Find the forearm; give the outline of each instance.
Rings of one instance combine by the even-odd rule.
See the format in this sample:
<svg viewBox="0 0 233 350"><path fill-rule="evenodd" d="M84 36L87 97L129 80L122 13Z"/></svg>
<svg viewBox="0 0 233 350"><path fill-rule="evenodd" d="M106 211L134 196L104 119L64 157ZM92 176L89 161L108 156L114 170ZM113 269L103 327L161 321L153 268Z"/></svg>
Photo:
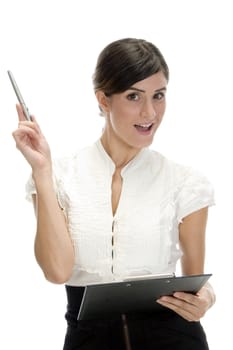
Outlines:
<svg viewBox="0 0 233 350"><path fill-rule="evenodd" d="M47 279L54 283L63 283L68 280L71 274L74 263L74 249L68 230L64 214L59 205L57 199L53 184L52 177L44 174L33 175L37 191L36 202L37 230L35 241L35 255L38 263L42 269Z"/></svg>

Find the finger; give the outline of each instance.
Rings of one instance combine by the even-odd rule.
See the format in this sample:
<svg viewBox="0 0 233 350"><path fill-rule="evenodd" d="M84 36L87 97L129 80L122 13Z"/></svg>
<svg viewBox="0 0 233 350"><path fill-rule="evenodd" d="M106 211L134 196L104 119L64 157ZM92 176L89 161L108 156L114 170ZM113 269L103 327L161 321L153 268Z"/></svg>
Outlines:
<svg viewBox="0 0 233 350"><path fill-rule="evenodd" d="M35 127L36 130L37 128L38 133L41 133L41 130L39 124L38 124L36 119L34 115L30 115L31 119L31 121L28 121L25 117L22 107L20 104L16 104L16 109L18 114L19 122L33 122L33 123Z"/></svg>
<svg viewBox="0 0 233 350"><path fill-rule="evenodd" d="M174 297L165 296L156 301L164 306L169 308L188 320L191 321L198 321L203 315L203 309L201 305L192 304L180 299L178 299Z"/></svg>
<svg viewBox="0 0 233 350"><path fill-rule="evenodd" d="M163 306L168 308L176 313L188 321L199 321L199 317L193 312L195 310L191 310L189 309L183 308L179 305L176 304L172 302L167 301L160 299L156 301Z"/></svg>
<svg viewBox="0 0 233 350"><path fill-rule="evenodd" d="M27 137L33 142L39 142L40 138L37 132L32 128L25 126L22 125L22 126L13 132L12 135L18 145L22 139L26 137Z"/></svg>
<svg viewBox="0 0 233 350"><path fill-rule="evenodd" d="M194 315L190 312L186 310L180 309L174 305L170 304L172 305L167 306L169 309L173 311L180 316L186 320L190 322L199 321L199 318Z"/></svg>
<svg viewBox="0 0 233 350"><path fill-rule="evenodd" d="M20 117L18 125L18 128L24 128L26 126L31 128L35 130L38 134L39 135L41 135L41 137L45 137L44 136L41 131L40 127L36 120L35 116L31 116L31 121L25 120L25 117L24 120L21 120L21 117Z"/></svg>
<svg viewBox="0 0 233 350"><path fill-rule="evenodd" d="M189 309L194 311L198 306L197 304L193 303L189 303L187 300L183 299L179 299L173 296L164 296L159 299L159 300L163 302L168 303L177 307L184 309Z"/></svg>
<svg viewBox="0 0 233 350"><path fill-rule="evenodd" d="M22 108L21 105L17 104L16 103L16 108L18 115L19 121L25 121L26 119Z"/></svg>
<svg viewBox="0 0 233 350"><path fill-rule="evenodd" d="M205 313L208 308L208 302L203 298L202 298L198 295L194 295L190 293L176 292L173 296L182 303L193 306L194 308L194 312L199 318L203 317Z"/></svg>
<svg viewBox="0 0 233 350"><path fill-rule="evenodd" d="M180 300L182 300L190 304L197 306L197 305L199 302L199 297L190 293L180 292L176 292L172 295L176 298Z"/></svg>
<svg viewBox="0 0 233 350"><path fill-rule="evenodd" d="M34 115L31 115L31 120L37 128L38 132L42 133L41 132L41 129Z"/></svg>
<svg viewBox="0 0 233 350"><path fill-rule="evenodd" d="M43 136L41 132L40 128L38 124L30 121L25 121L25 120L23 121L19 121L18 126L18 128L28 128L32 129L39 135Z"/></svg>
<svg viewBox="0 0 233 350"><path fill-rule="evenodd" d="M16 108L19 118L20 121L27 121L29 120L25 117L25 116L22 106L20 104L16 104ZM30 119L29 121L33 121L33 122L37 123L36 120L36 119L34 115L30 115Z"/></svg>

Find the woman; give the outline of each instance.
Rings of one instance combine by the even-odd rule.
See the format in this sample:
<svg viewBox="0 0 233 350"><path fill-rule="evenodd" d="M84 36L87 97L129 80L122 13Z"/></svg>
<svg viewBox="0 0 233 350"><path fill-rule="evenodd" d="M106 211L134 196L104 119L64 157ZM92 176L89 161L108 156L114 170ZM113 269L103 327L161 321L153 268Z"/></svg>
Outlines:
<svg viewBox="0 0 233 350"><path fill-rule="evenodd" d="M36 258L48 280L55 283L65 283L68 301L66 317L68 324L64 350L79 349L199 349L208 349L205 334L199 321L216 300L213 290L208 283L195 295L184 293L176 293L172 296L163 297L156 301L164 307L161 312L120 315L108 320L77 321L77 315L85 285L98 282L110 282L126 276L175 272L177 260L181 259L182 272L186 275L199 274L204 272L205 234L208 207L213 204L213 191L208 181L190 168L175 163L149 148L165 113L167 84L169 79L168 67L160 51L152 43L139 39L127 38L110 43L99 55L93 81L96 96L100 110L106 121L102 135L93 145L62 159L52 162L49 147L34 116L31 121L25 121L22 110L18 105L19 127L13 134L18 148L32 167L32 177L27 186L28 196L33 198L37 219L35 250Z"/></svg>

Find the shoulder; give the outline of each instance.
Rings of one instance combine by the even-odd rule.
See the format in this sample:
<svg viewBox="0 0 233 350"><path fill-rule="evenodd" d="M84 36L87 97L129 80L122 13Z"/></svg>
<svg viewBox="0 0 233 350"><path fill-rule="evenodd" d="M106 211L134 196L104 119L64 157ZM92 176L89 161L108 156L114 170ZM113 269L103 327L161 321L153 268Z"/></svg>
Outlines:
<svg viewBox="0 0 233 350"><path fill-rule="evenodd" d="M179 163L169 159L157 152L151 150L149 157L152 161L154 175L156 171L156 165L158 168L157 173L160 178L159 183L166 189L166 193L172 193L173 203L176 207L177 217L178 222L182 222L182 219L188 215L202 208L211 206L215 204L214 187L208 178L200 170L196 169L191 166Z"/></svg>
<svg viewBox="0 0 233 350"><path fill-rule="evenodd" d="M58 177L66 177L72 174L72 175L76 173L83 163L87 163L89 158L90 159L94 157L94 149L93 145L91 145L75 151L68 155L64 155L59 157L55 157L53 160L53 171L55 176Z"/></svg>
<svg viewBox="0 0 233 350"><path fill-rule="evenodd" d="M152 169L160 170L158 171L165 176L170 177L172 177L175 181L175 179L178 181L182 181L193 174L198 173L195 169L188 165L182 164L170 159L164 155L157 151L150 149L148 149L147 155L147 159L151 165ZM201 176L201 173L198 174Z"/></svg>
<svg viewBox="0 0 233 350"><path fill-rule="evenodd" d="M198 191L199 192L203 191L212 195L214 190L211 182L203 172L189 165L180 163L170 159L158 152L153 150L149 149L147 155L149 162L151 165L153 173L159 175L168 186L171 185L174 189L192 192Z"/></svg>

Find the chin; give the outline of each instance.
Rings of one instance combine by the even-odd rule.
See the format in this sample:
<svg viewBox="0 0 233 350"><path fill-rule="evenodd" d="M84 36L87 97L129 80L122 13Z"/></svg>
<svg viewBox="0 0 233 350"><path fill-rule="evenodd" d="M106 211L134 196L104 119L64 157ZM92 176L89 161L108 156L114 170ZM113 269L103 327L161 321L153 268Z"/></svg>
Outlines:
<svg viewBox="0 0 233 350"><path fill-rule="evenodd" d="M145 148L150 146L152 144L153 140L149 141L145 142L147 141L135 143L135 144L131 146L138 149L140 149Z"/></svg>
<svg viewBox="0 0 233 350"><path fill-rule="evenodd" d="M152 143L153 141L153 137L148 138L147 139L145 138L144 140L140 140L138 143L138 147L141 148L149 147Z"/></svg>

